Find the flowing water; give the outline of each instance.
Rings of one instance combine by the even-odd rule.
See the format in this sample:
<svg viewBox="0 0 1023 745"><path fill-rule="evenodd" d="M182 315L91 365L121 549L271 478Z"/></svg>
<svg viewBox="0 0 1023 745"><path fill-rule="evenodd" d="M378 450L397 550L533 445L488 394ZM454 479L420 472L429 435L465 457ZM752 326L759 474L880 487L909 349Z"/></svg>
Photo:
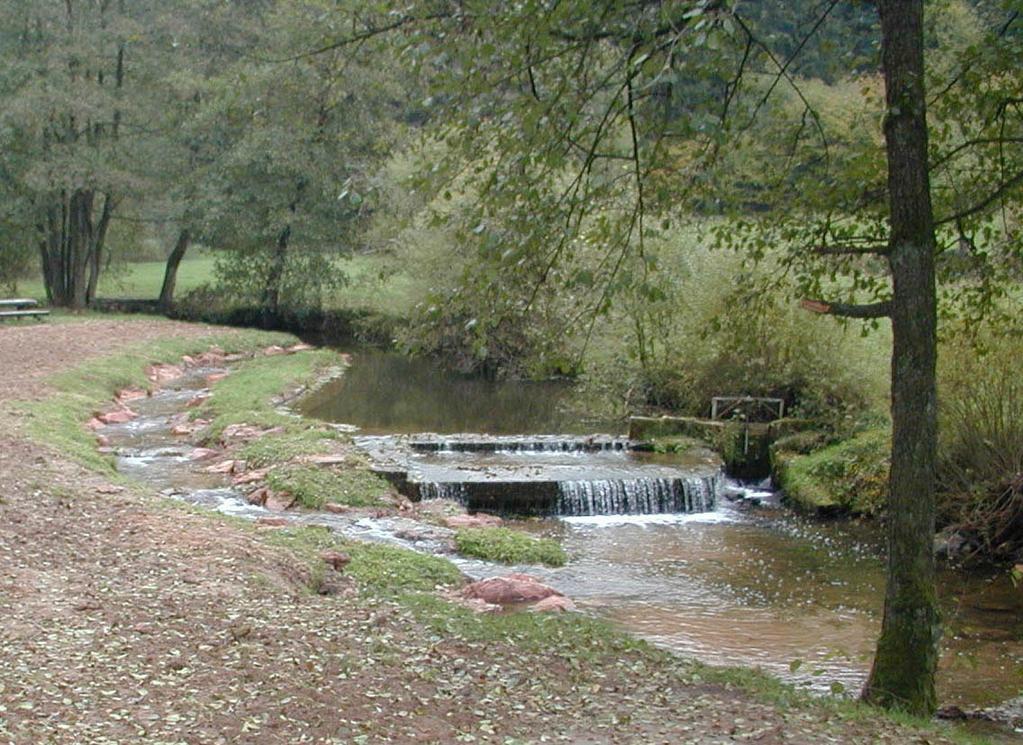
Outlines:
<svg viewBox="0 0 1023 745"><path fill-rule="evenodd" d="M564 568L507 567L452 556L468 575L481 578L518 570L533 573L573 598L582 610L602 616L655 643L710 663L758 666L796 684L816 690L856 690L865 678L880 622L883 581L880 538L872 526L807 521L779 507L771 493L731 489L748 499L682 497L684 510L645 509L656 514L593 514L595 503L615 504L615 494L596 495L600 484L620 484L646 468L651 479L688 479L692 487L717 478L712 461L701 454L688 461L628 452L619 437L537 437L574 431L557 407L564 389L544 388L550 396L542 407L526 410L521 398L532 386L511 384L513 394L494 383L472 383L431 372L426 390L394 385L411 369L406 361L375 353L357 360L343 380L306 401L304 412L357 424L370 435L362 444L380 460L401 460L400 467L424 484L512 481L533 469L551 483L590 484L581 490L569 485L553 510L576 516L520 521L516 527L559 538L571 558ZM940 582L947 624L940 683L941 702L974 709L1019 695L1023 683L1023 599L1004 571L978 574L944 572ZM247 503L219 479L189 465L187 451L169 433L171 415L181 410L192 392L168 390L132 405L144 415L132 423L108 428L121 468L166 491L211 508L251 518L268 513ZM325 513L288 513L295 522L327 525L348 535L434 552L445 552L451 533L422 527L404 518L353 518ZM331 396L346 398L358 394L360 417L370 417L379 405L381 421L350 416L352 402L321 408ZM518 412L515 426L489 427L486 422L502 419L505 403ZM493 436L450 437L476 425ZM457 411L454 425L442 426L447 405ZM201 373L182 383L187 388L201 385ZM446 436L391 435L440 431ZM615 512L637 512L627 504ZM707 486L718 494L721 484Z"/></svg>

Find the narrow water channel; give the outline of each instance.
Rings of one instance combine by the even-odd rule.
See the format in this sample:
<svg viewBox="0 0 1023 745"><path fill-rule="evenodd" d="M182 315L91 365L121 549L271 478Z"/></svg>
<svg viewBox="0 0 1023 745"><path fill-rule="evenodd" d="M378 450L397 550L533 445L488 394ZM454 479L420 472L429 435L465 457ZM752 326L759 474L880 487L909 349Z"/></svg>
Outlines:
<svg viewBox="0 0 1023 745"><path fill-rule="evenodd" d="M797 685L819 691L856 691L865 678L879 625L883 582L880 536L872 526L806 521L781 508L773 495L762 493L760 507L719 498L714 509L690 514L620 515L531 519L515 523L520 528L559 538L571 558L564 568L508 567L451 556L470 577L491 576L517 570L537 575L575 600L577 605L655 643L710 663L757 666ZM567 393L563 387L469 381L433 369L422 379L414 377L415 364L391 354L358 354L346 375L305 401L304 414L357 425L366 433L473 432L526 435L596 431L560 407ZM1023 602L1005 573L970 574L946 571L941 582L947 629L939 684L941 703L973 708L991 705L1019 695L1023 685ZM143 415L133 422L107 428L121 468L170 494L233 514L256 517L266 512L248 504L215 477L189 465L186 447L169 434L171 418L195 391L167 389L132 406ZM292 513L295 522L325 524L350 536L389 542L418 550L444 551L447 540L408 540L409 523L405 518L351 519L337 514ZM193 389L202 385L202 371L180 384ZM527 404L532 394L542 399L542 405ZM572 466L585 469L585 460L579 458Z"/></svg>

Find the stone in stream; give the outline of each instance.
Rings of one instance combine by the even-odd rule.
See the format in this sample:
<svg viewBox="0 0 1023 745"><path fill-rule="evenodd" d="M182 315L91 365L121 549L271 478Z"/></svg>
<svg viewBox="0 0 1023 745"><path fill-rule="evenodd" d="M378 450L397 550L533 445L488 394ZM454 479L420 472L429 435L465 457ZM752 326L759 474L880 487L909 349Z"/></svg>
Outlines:
<svg viewBox="0 0 1023 745"><path fill-rule="evenodd" d="M515 573L487 579L471 583L462 590L462 598L475 599L502 606L536 602L555 596L564 596L560 592L546 585L530 575Z"/></svg>
<svg viewBox="0 0 1023 745"><path fill-rule="evenodd" d="M269 472L270 468L265 468L263 469L256 469L237 476L233 479L232 484L235 486L263 481Z"/></svg>
<svg viewBox="0 0 1023 745"><path fill-rule="evenodd" d="M268 489L264 505L267 509L277 512L281 512L285 511L294 505L296 498L288 492L276 492Z"/></svg>
<svg viewBox="0 0 1023 745"><path fill-rule="evenodd" d="M141 388L135 387L130 387L120 390L116 395L116 400L120 403L146 398L149 395L147 391Z"/></svg>
<svg viewBox="0 0 1023 745"><path fill-rule="evenodd" d="M249 492L246 496L246 500L251 504L257 506L263 506L267 500L270 491L268 487L261 487Z"/></svg>
<svg viewBox="0 0 1023 745"><path fill-rule="evenodd" d="M576 611L576 607L570 599L564 596L555 595L543 599L533 604L529 609L532 612L553 612L557 613L572 612Z"/></svg>
<svg viewBox="0 0 1023 745"><path fill-rule="evenodd" d="M146 370L146 376L152 382L158 384L163 384L178 379L184 375L184 371L180 366L169 364L150 365Z"/></svg>
<svg viewBox="0 0 1023 745"><path fill-rule="evenodd" d="M215 383L228 377L228 372L221 372L219 373L212 373L206 376L205 381L207 385L211 385Z"/></svg>
<svg viewBox="0 0 1023 745"><path fill-rule="evenodd" d="M188 456L189 460L204 460L215 456L219 453L217 450L209 448L200 448L202 447L193 449ZM229 462L233 465L233 461Z"/></svg>
<svg viewBox="0 0 1023 745"><path fill-rule="evenodd" d="M135 412L130 409L124 407L114 411L100 414L96 417L102 424L117 424L126 423L134 419L138 416Z"/></svg>
<svg viewBox="0 0 1023 745"><path fill-rule="evenodd" d="M468 528L493 527L501 525L503 522L501 518L497 516L484 513L456 515L444 519L444 522L447 527L455 529Z"/></svg>
<svg viewBox="0 0 1023 745"><path fill-rule="evenodd" d="M196 408L202 405L210 398L210 394L199 394L190 399L186 404L186 408Z"/></svg>
<svg viewBox="0 0 1023 745"><path fill-rule="evenodd" d="M287 518L278 516L262 516L256 519L256 526L273 527L284 527L290 524L290 522Z"/></svg>
<svg viewBox="0 0 1023 745"><path fill-rule="evenodd" d="M209 473L215 473L228 474L237 472L244 469L238 469L237 467L238 461L229 459L207 467L205 471Z"/></svg>

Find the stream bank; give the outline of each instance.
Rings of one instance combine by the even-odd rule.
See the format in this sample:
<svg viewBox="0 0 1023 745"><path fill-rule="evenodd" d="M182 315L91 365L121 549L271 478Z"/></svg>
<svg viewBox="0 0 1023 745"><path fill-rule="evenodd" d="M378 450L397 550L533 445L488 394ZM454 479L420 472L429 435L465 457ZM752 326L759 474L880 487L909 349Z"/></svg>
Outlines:
<svg viewBox="0 0 1023 745"><path fill-rule="evenodd" d="M559 539L571 559L563 569L511 568L526 571L570 595L579 607L668 648L713 664L754 665L812 691L855 692L863 680L879 622L881 572L878 537L862 525L851 530L799 519L778 508L767 494L755 499L692 515L604 516L512 523L515 528ZM244 495L229 488L179 483L169 488L163 478L194 477L189 447L174 449L165 442L149 440L149 447L131 453L127 441L139 446L154 435L153 419L167 402L155 395L148 403L156 408L123 427L120 447L124 467L173 495L231 514L263 521L326 526L347 538L374 541L449 558L464 572L478 579L509 572L507 567L451 554L452 533L399 500L327 511L281 511L280 504L251 505ZM945 576L946 606L953 621L942 674L942 701L972 710L1012 696L1018 690L1019 646L1012 623L1004 624L1015 602L1012 593L988 577L965 577ZM313 453L316 438L295 441L296 431L270 433L267 442L284 437L290 456L321 459L320 464L359 468L356 453ZM349 441L339 424L329 447ZM290 426L308 432L312 424L292 417ZM185 388L177 399L179 405L198 396ZM990 675L971 674L971 664L981 665ZM267 429L283 425L276 419L261 423ZM216 400L221 382L214 382L212 402ZM195 382L204 388L205 372Z"/></svg>

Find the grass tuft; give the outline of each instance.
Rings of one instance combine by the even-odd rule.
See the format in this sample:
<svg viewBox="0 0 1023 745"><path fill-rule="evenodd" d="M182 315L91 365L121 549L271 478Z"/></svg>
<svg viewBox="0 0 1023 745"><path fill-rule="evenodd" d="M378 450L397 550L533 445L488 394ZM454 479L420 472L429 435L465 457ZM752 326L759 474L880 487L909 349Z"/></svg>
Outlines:
<svg viewBox="0 0 1023 745"><path fill-rule="evenodd" d="M464 555L509 564L541 564L557 567L563 566L567 559L565 552L555 540L535 537L521 532L501 527L464 528L456 533L455 542L458 551Z"/></svg>

